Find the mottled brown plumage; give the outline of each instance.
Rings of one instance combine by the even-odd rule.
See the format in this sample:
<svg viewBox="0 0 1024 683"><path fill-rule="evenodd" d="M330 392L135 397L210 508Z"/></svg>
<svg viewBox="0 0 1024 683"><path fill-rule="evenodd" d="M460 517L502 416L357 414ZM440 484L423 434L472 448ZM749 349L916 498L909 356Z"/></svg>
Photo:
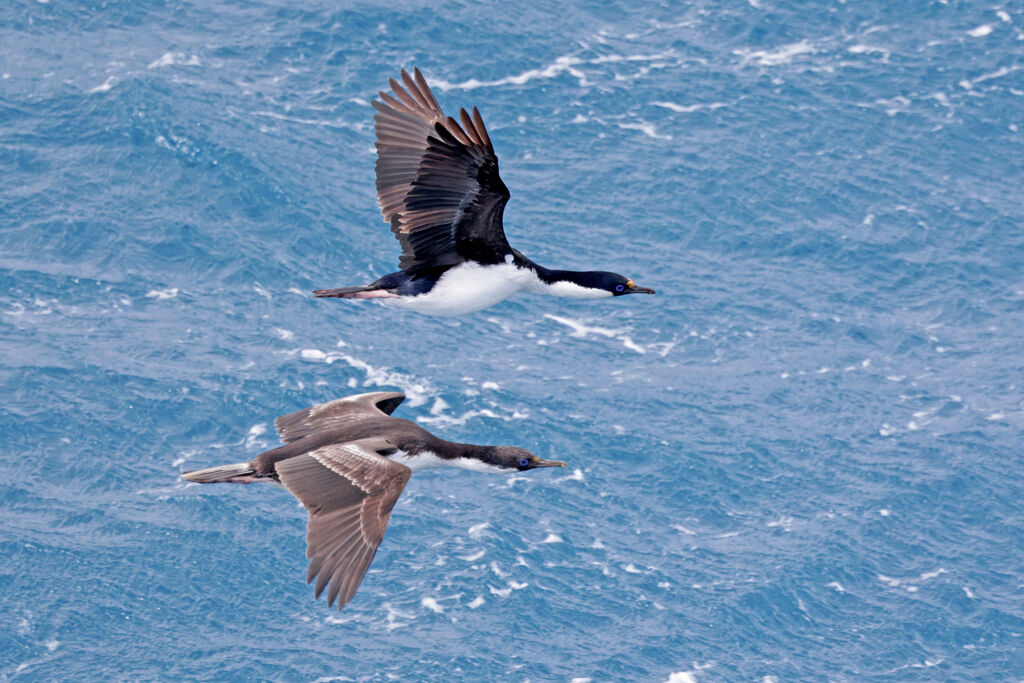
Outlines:
<svg viewBox="0 0 1024 683"><path fill-rule="evenodd" d="M390 416L406 397L398 392L376 392L343 398L281 416L274 421L284 445L265 452L249 462L214 467L182 474L185 479L197 483L230 483L278 482L299 499L308 512L307 533L308 583L315 581L315 597L327 590L327 601L341 609L355 594L383 538L393 508L415 468L447 466L512 472L565 464L559 461L542 461L525 449L461 444L439 439L413 422Z"/></svg>
<svg viewBox="0 0 1024 683"><path fill-rule="evenodd" d="M392 509L412 474L409 468L381 457L380 452L395 449L384 439L367 439L343 444L332 444L278 463L276 469L281 483L303 503L309 513L307 528L307 556L310 560L307 576L307 584L316 578L315 593L317 598L329 584L327 598L329 606L337 600L339 609L349 602L355 593L384 536Z"/></svg>

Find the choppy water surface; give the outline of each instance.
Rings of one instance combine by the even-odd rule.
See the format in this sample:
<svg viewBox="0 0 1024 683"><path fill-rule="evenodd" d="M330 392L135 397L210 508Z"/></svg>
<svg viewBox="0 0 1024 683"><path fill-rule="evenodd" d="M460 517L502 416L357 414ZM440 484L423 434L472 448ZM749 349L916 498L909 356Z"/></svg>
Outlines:
<svg viewBox="0 0 1024 683"><path fill-rule="evenodd" d="M1024 677L1024 397L1024 145L1024 9L1018 3L724 1L649 5L570 2L351 5L322 2L14 2L0 8L0 251L0 677L36 679L631 680L1008 680ZM371 97L400 67L422 67L445 107L481 106L513 195L505 220L511 243L546 266L619 270L660 295L584 303L526 296L451 322L359 303L310 299L309 289L358 283L393 269L399 249L374 206ZM450 440L518 445L571 462L571 469L504 478L441 470L413 478L360 594L340 615L304 586L304 511L286 492L270 487L184 486L179 471L250 458L275 443L273 417L341 394L398 387L411 398L400 411Z"/></svg>

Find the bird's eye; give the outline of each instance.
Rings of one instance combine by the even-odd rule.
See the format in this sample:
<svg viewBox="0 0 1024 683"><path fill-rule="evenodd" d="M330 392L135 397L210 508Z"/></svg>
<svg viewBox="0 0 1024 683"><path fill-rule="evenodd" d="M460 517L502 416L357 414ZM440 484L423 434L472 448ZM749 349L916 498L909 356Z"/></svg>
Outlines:
<svg viewBox="0 0 1024 683"><path fill-rule="evenodd" d="M518 461L519 468L520 467L527 467L530 463L529 459L523 458Z"/></svg>
<svg viewBox="0 0 1024 683"><path fill-rule="evenodd" d="M615 287L615 291L620 292L622 292L624 289L624 285L620 284L617 284Z"/></svg>

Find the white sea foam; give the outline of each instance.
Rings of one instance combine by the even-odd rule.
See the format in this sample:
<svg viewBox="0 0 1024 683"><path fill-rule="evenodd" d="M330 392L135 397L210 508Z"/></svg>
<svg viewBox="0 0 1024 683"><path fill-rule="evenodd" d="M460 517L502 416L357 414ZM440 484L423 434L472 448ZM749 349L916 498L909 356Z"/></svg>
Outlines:
<svg viewBox="0 0 1024 683"><path fill-rule="evenodd" d="M682 105L671 102L663 101L651 102L655 106L666 108L677 113L690 113L701 110L714 110L728 106L727 103L721 102L701 103L689 105Z"/></svg>
<svg viewBox="0 0 1024 683"><path fill-rule="evenodd" d="M564 317L545 313L544 317L571 328L570 337L577 338L586 338L591 334L619 340L625 348L641 354L646 353L646 349L633 341L626 331L587 325L579 321Z"/></svg>
<svg viewBox="0 0 1024 683"><path fill-rule="evenodd" d="M512 588L497 588L493 586L488 586L490 594L503 598L507 598L511 593Z"/></svg>
<svg viewBox="0 0 1024 683"><path fill-rule="evenodd" d="M535 79L550 79L567 72L580 79L581 85L585 85L585 76L576 67L584 63L582 59L569 55L564 55L557 58L549 65L536 69L531 69L516 75L506 77L491 81L482 81L475 79L470 79L457 84L440 79L432 78L428 79L429 84L444 91L455 89L470 90L482 87L493 87L507 85L521 85Z"/></svg>
<svg viewBox="0 0 1024 683"><path fill-rule="evenodd" d="M904 111L910 106L911 102L907 97L901 96L897 96L889 99L882 98L875 100L874 105L881 105L888 116L894 116Z"/></svg>
<svg viewBox="0 0 1024 683"><path fill-rule="evenodd" d="M267 424L259 423L251 427L245 438L244 445L247 450L252 450L261 443L260 437L267 432Z"/></svg>
<svg viewBox="0 0 1024 683"><path fill-rule="evenodd" d="M424 416L417 418L418 422L443 426L464 425L470 420L479 417L484 417L509 421L512 420L524 419L529 415L514 411L510 414L500 414L488 408L467 411L457 416L444 414L442 413L428 417Z"/></svg>
<svg viewBox="0 0 1024 683"><path fill-rule="evenodd" d="M197 55L193 55L187 56L183 53L179 52L167 52L159 58L148 65L149 69L157 68L167 66L176 65L196 66L200 65L200 61Z"/></svg>
<svg viewBox="0 0 1024 683"><path fill-rule="evenodd" d="M450 82L443 79L428 78L429 85L444 91L455 89L468 90L484 87L498 87L508 85L522 85L535 79L551 79L567 73L576 78L583 87L591 85L585 74L579 67L586 65L597 65L611 63L646 63L663 61L674 56L670 51L656 54L606 55L586 59L573 55L561 55L548 65L490 81L471 79L457 83Z"/></svg>
<svg viewBox="0 0 1024 683"><path fill-rule="evenodd" d="M685 671L671 673L664 683L697 683L696 675L703 670L710 668L711 664L700 665L696 662L692 664L693 670Z"/></svg>
<svg viewBox="0 0 1024 683"><path fill-rule="evenodd" d="M294 338L294 332L291 331L284 328L274 327L273 331L276 336L282 340L288 341Z"/></svg>
<svg viewBox="0 0 1024 683"><path fill-rule="evenodd" d="M832 581L825 585L828 587L834 588L837 592L842 593L846 593L845 589L840 583L836 581Z"/></svg>
<svg viewBox="0 0 1024 683"><path fill-rule="evenodd" d="M776 66L788 63L795 57L805 54L815 53L816 49L807 39L798 42L789 44L770 50L756 50L742 49L736 50L732 53L740 56L745 64L753 62L761 66Z"/></svg>
<svg viewBox="0 0 1024 683"><path fill-rule="evenodd" d="M1001 78L1020 70L1022 67L1017 65L1002 67L994 71L983 74L973 79L961 81L961 85L966 89L970 89L981 83L991 80Z"/></svg>
<svg viewBox="0 0 1024 683"><path fill-rule="evenodd" d="M200 454L202 451L198 449L188 449L181 452L179 457L174 459L171 463L171 466L176 468L192 459L196 455Z"/></svg>
<svg viewBox="0 0 1024 683"><path fill-rule="evenodd" d="M431 415L441 415L449 408L449 404L441 397L437 397L429 411Z"/></svg>
<svg viewBox="0 0 1024 683"><path fill-rule="evenodd" d="M659 134L653 124L645 122L640 122L636 123L617 123L617 126L622 129L631 130L637 130L652 138L662 140L671 140L672 136L668 134Z"/></svg>
<svg viewBox="0 0 1024 683"><path fill-rule="evenodd" d="M878 579L889 586L894 588L902 586L905 591L912 593L918 592L920 587L916 584L932 579L947 573L945 569L941 567L933 571L926 572L915 578L907 578L901 579L879 574Z"/></svg>
<svg viewBox="0 0 1024 683"><path fill-rule="evenodd" d="M927 658L924 662L920 663L911 664L911 668L930 668L942 663L943 659L933 660L927 660Z"/></svg>
<svg viewBox="0 0 1024 683"><path fill-rule="evenodd" d="M252 111L253 116L264 116L278 120L306 125L312 125L333 128L339 128L360 131L364 128L364 124L357 122L351 122L343 120L331 120L315 119L293 116L267 110Z"/></svg>
<svg viewBox="0 0 1024 683"><path fill-rule="evenodd" d="M116 77L110 75L105 82L88 90L87 89L87 94L93 94L106 92L112 89L117 82Z"/></svg>
<svg viewBox="0 0 1024 683"><path fill-rule="evenodd" d="M145 294L145 298L154 298L158 300L165 300L174 298L178 295L179 291L177 288L169 288L162 290L151 290Z"/></svg>
<svg viewBox="0 0 1024 683"><path fill-rule="evenodd" d="M389 631L406 626L414 621L416 615L394 608L389 602L383 605L387 612L383 626ZM399 621L403 619L406 621Z"/></svg>
<svg viewBox="0 0 1024 683"><path fill-rule="evenodd" d="M365 376L363 386L399 387L406 396L410 406L418 406L425 403L429 394L433 393L431 387L425 382L406 374L393 371L383 367L376 367L343 352L334 351L329 353L318 349L300 349L299 354L303 360L331 364L340 360L346 363L351 367L364 372ZM339 342L339 346L344 346L344 342Z"/></svg>
<svg viewBox="0 0 1024 683"><path fill-rule="evenodd" d="M423 597L420 605L436 613L443 613L444 609L437 601L436 599L429 597Z"/></svg>
<svg viewBox="0 0 1024 683"><path fill-rule="evenodd" d="M987 36L993 32L994 28L991 24L983 24L967 32L969 36L977 38L978 37L983 37Z"/></svg>
<svg viewBox="0 0 1024 683"><path fill-rule="evenodd" d="M882 54L885 59L890 58L890 51L884 48L861 44L856 44L849 47L848 52L855 54L870 54L875 53Z"/></svg>
<svg viewBox="0 0 1024 683"><path fill-rule="evenodd" d="M588 326L580 322L567 318L550 314L544 314L546 318L550 319L572 328L571 337L580 338L585 338L591 334L595 334L612 338L620 334L622 331L605 328Z"/></svg>
<svg viewBox="0 0 1024 683"><path fill-rule="evenodd" d="M553 533L549 533L546 538L541 541L540 543L549 544L561 543L565 541L559 536Z"/></svg>
<svg viewBox="0 0 1024 683"><path fill-rule="evenodd" d="M478 595L474 600L467 604L467 607L471 609L476 609L483 605L486 601L482 595Z"/></svg>

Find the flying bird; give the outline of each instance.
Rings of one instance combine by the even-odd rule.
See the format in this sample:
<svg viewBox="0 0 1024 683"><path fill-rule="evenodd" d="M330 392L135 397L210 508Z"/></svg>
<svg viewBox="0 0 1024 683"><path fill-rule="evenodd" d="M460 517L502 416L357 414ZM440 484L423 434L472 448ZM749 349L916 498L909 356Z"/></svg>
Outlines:
<svg viewBox="0 0 1024 683"><path fill-rule="evenodd" d="M389 223L402 248L399 271L385 275L368 285L315 290L315 297L376 300L431 315L456 316L488 308L520 290L581 299L612 297L638 293L655 294L653 289L636 286L632 279L611 272L554 270L538 265L509 245L503 230L503 210L511 194L499 176L497 157L479 111L460 110L459 121L444 114L418 68L413 76L402 70L402 84L390 79L393 95L382 91L374 102L377 158L376 167L377 195L384 221Z"/></svg>
<svg viewBox="0 0 1024 683"><path fill-rule="evenodd" d="M471 445L440 440L412 421L390 417L406 396L396 392L372 392L338 399L276 418L275 424L284 445L265 452L249 462L226 465L182 473L183 478L194 483L279 483L296 496L308 511L307 534L308 584L315 579L315 598L327 590L328 606L336 602L339 610L353 598L381 542L393 508L413 472L429 468L452 467L476 471L512 473L547 467L566 467L564 461L542 460L528 450L516 447Z"/></svg>

